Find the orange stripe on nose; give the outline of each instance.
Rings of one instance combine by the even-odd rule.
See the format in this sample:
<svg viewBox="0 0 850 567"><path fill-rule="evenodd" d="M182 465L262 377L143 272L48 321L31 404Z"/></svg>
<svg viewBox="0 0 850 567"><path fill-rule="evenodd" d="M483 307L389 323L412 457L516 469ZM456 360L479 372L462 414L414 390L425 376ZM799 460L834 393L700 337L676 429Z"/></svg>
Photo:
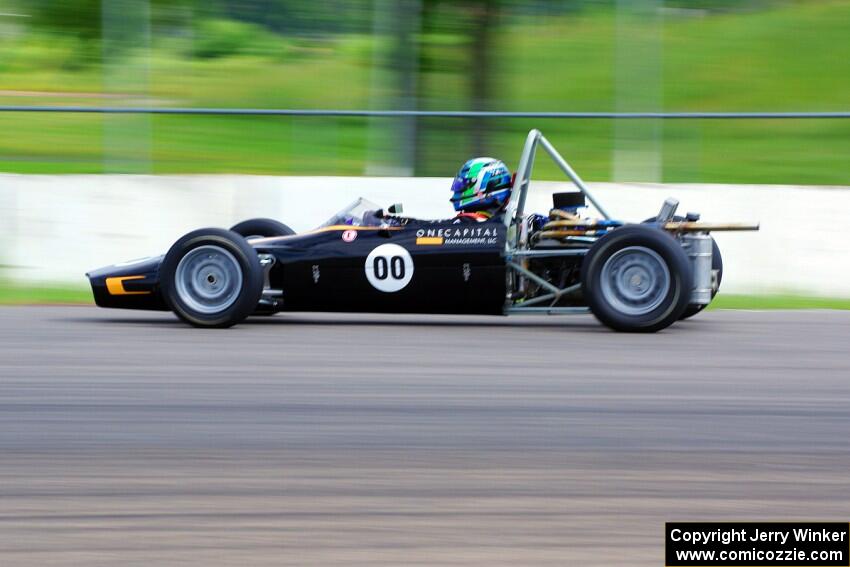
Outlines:
<svg viewBox="0 0 850 567"><path fill-rule="evenodd" d="M138 275L140 276L132 276L112 277L106 278L105 282L108 291L110 295L146 295L152 293L149 291L126 291L122 282L129 280L145 279L145 276Z"/></svg>

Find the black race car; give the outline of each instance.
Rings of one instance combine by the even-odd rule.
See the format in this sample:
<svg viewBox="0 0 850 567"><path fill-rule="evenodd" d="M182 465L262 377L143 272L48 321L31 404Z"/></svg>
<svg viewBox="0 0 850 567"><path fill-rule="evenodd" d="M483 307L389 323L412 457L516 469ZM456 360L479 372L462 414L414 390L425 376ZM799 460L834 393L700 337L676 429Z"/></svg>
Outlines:
<svg viewBox="0 0 850 567"><path fill-rule="evenodd" d="M715 296L723 274L720 253L709 232L713 230L754 230L758 225L701 223L696 215L675 217L676 202L668 199L657 217L632 226L610 219L569 165L539 131L532 130L523 150L508 207L503 215L484 222L424 221L375 212L376 207L361 198L318 228L298 235L280 221L254 219L237 224L229 230L210 228L196 230L180 238L165 255L106 267L88 273L97 306L172 311L183 320L198 327L229 327L252 315L266 315L284 311L313 311L468 314L559 314L592 312L603 323L619 331L656 331L702 310ZM535 153L541 146L573 181L579 191L556 194L549 216L523 214ZM593 219L577 214L588 199L603 218Z"/></svg>

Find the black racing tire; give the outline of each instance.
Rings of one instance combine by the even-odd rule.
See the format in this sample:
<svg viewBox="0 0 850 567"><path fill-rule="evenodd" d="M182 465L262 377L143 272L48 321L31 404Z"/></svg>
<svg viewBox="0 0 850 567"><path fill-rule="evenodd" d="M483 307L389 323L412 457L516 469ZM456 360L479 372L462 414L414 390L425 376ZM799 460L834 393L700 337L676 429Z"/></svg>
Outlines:
<svg viewBox="0 0 850 567"><path fill-rule="evenodd" d="M254 218L240 222L233 226L230 230L246 238L253 237L269 237L288 236L296 234L295 231L283 223L272 219L264 218Z"/></svg>
<svg viewBox="0 0 850 567"><path fill-rule="evenodd" d="M716 241L712 238L712 271L717 271L717 287L712 290L711 300L713 300L717 293L722 282L723 266L722 256ZM682 320L689 318L703 311L709 304L702 305L689 305L681 316ZM686 218L675 214L672 220L675 222L681 222L686 220ZM656 216L645 220L642 224L650 224L656 222Z"/></svg>
<svg viewBox="0 0 850 567"><path fill-rule="evenodd" d="M613 231L596 241L585 256L581 270L582 292L592 312L600 322L617 331L630 332L656 332L669 326L679 319L688 306L692 276L689 260L681 246L660 229L646 225L627 225Z"/></svg>
<svg viewBox="0 0 850 567"><path fill-rule="evenodd" d="M215 228L206 228L190 232L175 242L166 255L160 269L160 285L163 297L171 310L182 320L196 327L225 328L235 325L254 312L262 295L264 283L264 275L256 251L242 236L231 231Z"/></svg>

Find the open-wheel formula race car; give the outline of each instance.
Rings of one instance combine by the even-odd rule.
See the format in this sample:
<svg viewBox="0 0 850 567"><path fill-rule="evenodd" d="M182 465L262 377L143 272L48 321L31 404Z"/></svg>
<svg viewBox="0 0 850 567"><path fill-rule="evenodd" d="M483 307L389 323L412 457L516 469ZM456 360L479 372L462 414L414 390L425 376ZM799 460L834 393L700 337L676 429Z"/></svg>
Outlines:
<svg viewBox="0 0 850 567"><path fill-rule="evenodd" d="M583 182L540 131L531 130L525 143L505 213L484 222L458 224L454 220L424 221L377 213L361 198L318 228L298 235L279 221L252 218L227 230L212 228L196 230L180 238L165 255L111 266L88 273L97 306L172 311L182 320L199 327L229 327L252 315L268 315L283 311L314 311L504 315L593 313L603 324L620 331L654 332L699 312L713 300L722 279L722 259L710 231L729 230L757 230L759 225L703 223L697 215L675 216L677 201L668 198L656 217L635 225L611 219ZM535 155L541 147L573 182L579 191L554 194L554 207L547 216L524 213ZM581 215L588 200L601 218Z"/></svg>

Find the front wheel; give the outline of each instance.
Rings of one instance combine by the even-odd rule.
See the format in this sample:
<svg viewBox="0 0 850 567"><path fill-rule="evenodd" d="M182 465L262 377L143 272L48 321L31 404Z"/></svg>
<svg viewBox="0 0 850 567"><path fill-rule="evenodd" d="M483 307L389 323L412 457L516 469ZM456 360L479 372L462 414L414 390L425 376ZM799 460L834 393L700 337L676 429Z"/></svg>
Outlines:
<svg viewBox="0 0 850 567"><path fill-rule="evenodd" d="M233 232L221 229L209 228L194 231L179 239L166 254L160 270L161 289L166 303L179 318L192 325L199 327L225 328L239 323L255 310L261 297L265 278L257 254L244 238Z"/></svg>
<svg viewBox="0 0 850 567"><path fill-rule="evenodd" d="M655 227L640 225L630 225L615 230L600 239L591 247L582 264L581 279L583 293L592 312L602 323L615 330L629 332L654 332L666 328L681 317L689 303L692 277L688 257L677 241Z"/></svg>

